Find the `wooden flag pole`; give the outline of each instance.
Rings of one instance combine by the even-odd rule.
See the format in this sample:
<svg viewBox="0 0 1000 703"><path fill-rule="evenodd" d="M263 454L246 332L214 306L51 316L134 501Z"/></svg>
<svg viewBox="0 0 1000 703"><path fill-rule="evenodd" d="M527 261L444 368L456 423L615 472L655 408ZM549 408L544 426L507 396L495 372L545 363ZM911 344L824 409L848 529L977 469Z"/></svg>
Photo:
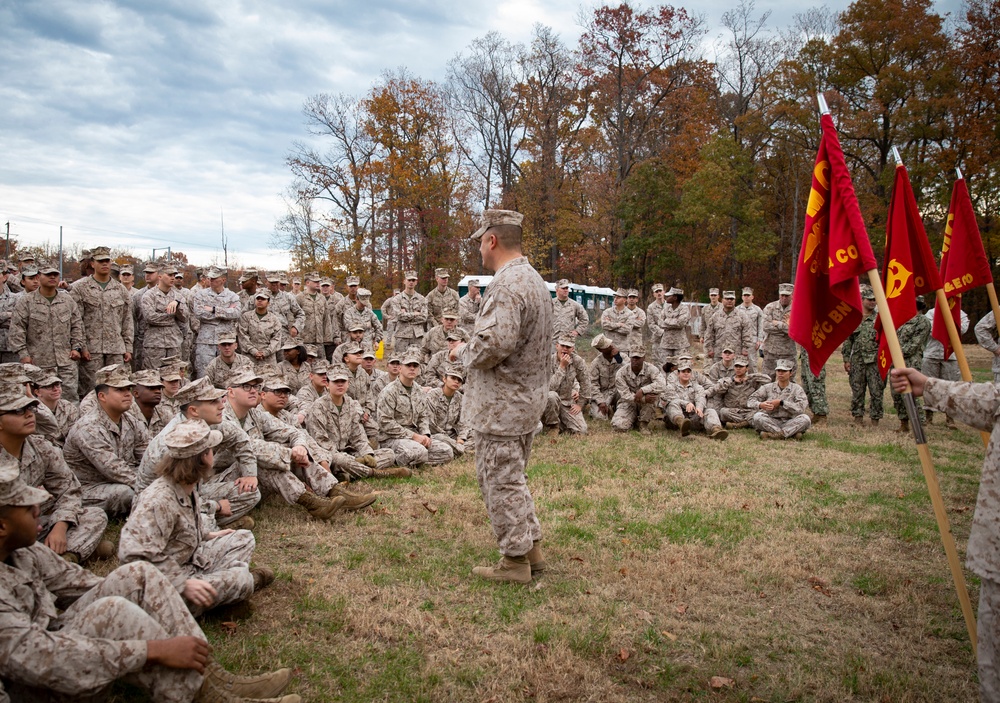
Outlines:
<svg viewBox="0 0 1000 703"><path fill-rule="evenodd" d="M911 389L907 388L902 397L906 407L939 530L968 631L974 655L977 658L977 627L966 584L938 482L922 425L920 424L916 406ZM882 320L882 329L887 341L894 366L901 369L906 367L905 361L891 316ZM889 308L879 273L875 268L867 272L868 278L874 292L879 311L888 314ZM949 320L951 315L944 315Z"/></svg>
<svg viewBox="0 0 1000 703"><path fill-rule="evenodd" d="M991 281L986 284L986 288L992 311L993 312L998 333L998 337L1000 337L1000 302L998 302L997 294L993 282ZM956 167L956 175L959 180L965 180L960 168Z"/></svg>

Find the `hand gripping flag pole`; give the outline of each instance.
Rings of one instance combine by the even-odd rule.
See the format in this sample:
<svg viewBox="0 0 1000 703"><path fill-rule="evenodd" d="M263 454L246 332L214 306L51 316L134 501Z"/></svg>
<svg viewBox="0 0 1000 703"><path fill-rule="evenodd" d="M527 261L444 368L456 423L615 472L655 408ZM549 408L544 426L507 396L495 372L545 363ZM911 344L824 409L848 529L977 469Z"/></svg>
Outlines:
<svg viewBox="0 0 1000 703"><path fill-rule="evenodd" d="M832 119L824 98L821 93L818 97L823 132L813 174L813 184L807 207L805 232L796 275L796 299L793 303L789 335L808 350L811 371L816 375L832 353L858 325L862 318L858 275L866 274L874 292L880 314L884 313L883 327L893 366L904 369L905 361L891 316L890 309ZM930 454L910 388L902 394L949 566L965 620L974 655L977 651L976 622Z"/></svg>

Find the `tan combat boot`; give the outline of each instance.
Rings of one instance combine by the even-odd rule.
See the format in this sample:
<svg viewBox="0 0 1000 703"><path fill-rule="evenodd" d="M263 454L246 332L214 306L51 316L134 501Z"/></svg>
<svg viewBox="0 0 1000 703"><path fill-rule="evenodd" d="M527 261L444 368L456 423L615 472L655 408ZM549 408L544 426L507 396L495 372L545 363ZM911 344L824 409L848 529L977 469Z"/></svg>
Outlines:
<svg viewBox="0 0 1000 703"><path fill-rule="evenodd" d="M680 422L678 426L681 438L690 435L690 428L691 424L689 419L683 418Z"/></svg>
<svg viewBox="0 0 1000 703"><path fill-rule="evenodd" d="M534 541L531 550L525 555L529 562L531 575L534 576L543 572L544 572L547 566L538 541Z"/></svg>
<svg viewBox="0 0 1000 703"><path fill-rule="evenodd" d="M338 483L328 492L327 497L332 498L337 496L341 496L346 500L342 507L347 511L354 511L362 509L371 505L376 501L378 497L375 493L371 492L361 495L350 492L343 484Z"/></svg>
<svg viewBox="0 0 1000 703"><path fill-rule="evenodd" d="M93 554L91 556L92 559L97 559L104 560L112 558L116 553L115 544L109 540L101 540Z"/></svg>
<svg viewBox="0 0 1000 703"><path fill-rule="evenodd" d="M304 507L313 518L321 520L328 520L334 516L342 507L346 501L341 495L334 498L323 498L311 493L307 492L302 494L296 503Z"/></svg>
<svg viewBox="0 0 1000 703"><path fill-rule="evenodd" d="M503 556L496 566L488 567L476 567L472 569L473 574L488 580L526 584L531 582L531 568L526 554L518 557Z"/></svg>
<svg viewBox="0 0 1000 703"><path fill-rule="evenodd" d="M871 422L871 426L874 427L878 427L879 423L879 420L877 419L872 419Z"/></svg>
<svg viewBox="0 0 1000 703"><path fill-rule="evenodd" d="M750 427L750 423L745 421L733 423L728 423L728 428L735 430L740 429L744 429Z"/></svg>
<svg viewBox="0 0 1000 703"><path fill-rule="evenodd" d="M253 518L249 516L244 516L224 527L227 529L233 529L235 530L240 529L251 530L255 525Z"/></svg>
<svg viewBox="0 0 1000 703"><path fill-rule="evenodd" d="M726 440L728 436L728 432L726 430L721 428L718 428L709 435L710 439L721 441Z"/></svg>
<svg viewBox="0 0 1000 703"><path fill-rule="evenodd" d="M864 420L863 416L854 416L853 420L853 424L858 427L863 427L864 425Z"/></svg>
<svg viewBox="0 0 1000 703"><path fill-rule="evenodd" d="M385 469L373 469L371 476L373 478L407 478L412 476L412 470L406 467L393 467Z"/></svg>
<svg viewBox="0 0 1000 703"><path fill-rule="evenodd" d="M256 567L251 569L250 570L254 584L254 593L270 585L275 579L275 572L270 567Z"/></svg>
<svg viewBox="0 0 1000 703"><path fill-rule="evenodd" d="M899 428L895 432L903 434L909 433L909 423L907 419L901 419Z"/></svg>
<svg viewBox="0 0 1000 703"><path fill-rule="evenodd" d="M290 683L292 672L290 668L283 668L273 672L257 676L241 676L230 673L212 659L207 666L204 677L207 684L210 680L213 688L218 692L225 693L236 699L247 698L269 698L280 695Z"/></svg>
<svg viewBox="0 0 1000 703"><path fill-rule="evenodd" d="M646 436L651 435L651 431L649 428L649 421L639 421L639 433Z"/></svg>
<svg viewBox="0 0 1000 703"><path fill-rule="evenodd" d="M780 440L785 439L783 435L779 433L765 432L761 431L760 436L761 440Z"/></svg>

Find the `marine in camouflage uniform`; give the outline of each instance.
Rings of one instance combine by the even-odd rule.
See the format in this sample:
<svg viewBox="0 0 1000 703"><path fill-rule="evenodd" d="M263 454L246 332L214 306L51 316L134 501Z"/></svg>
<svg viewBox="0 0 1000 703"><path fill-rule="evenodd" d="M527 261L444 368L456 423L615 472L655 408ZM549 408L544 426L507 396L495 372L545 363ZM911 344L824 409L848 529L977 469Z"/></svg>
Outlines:
<svg viewBox="0 0 1000 703"><path fill-rule="evenodd" d="M711 319L715 312L721 310L722 305L719 299L720 292L718 288L709 288L709 294L710 302L700 308L700 336L703 342Z"/></svg>
<svg viewBox="0 0 1000 703"><path fill-rule="evenodd" d="M362 345L366 348L376 349L384 336L382 324L372 309L370 303L371 292L366 289L358 289L358 302L353 305L345 306L342 317L343 329L351 330L360 326L363 332Z"/></svg>
<svg viewBox="0 0 1000 703"><path fill-rule="evenodd" d="M127 397L130 406L135 403L130 390L135 386L129 378L127 364L101 368L96 377L97 388L107 387L102 394L97 394L97 405L93 411L84 414L69 432L63 450L66 463L79 479L84 506L98 506L110 516L128 514L135 496L134 489L136 471L150 440L145 424L121 406L120 397Z"/></svg>
<svg viewBox="0 0 1000 703"><path fill-rule="evenodd" d="M468 334L458 326L458 309L449 309L442 312L442 323L428 330L423 338L422 349L426 359L449 347L447 337L454 332L459 335L462 341L468 341Z"/></svg>
<svg viewBox="0 0 1000 703"><path fill-rule="evenodd" d="M660 345L663 329L660 325L660 320L665 304L665 298L663 284L654 284L651 289L654 299L646 308L646 315L647 325L651 335L650 346L652 353L652 362L654 365L661 366L664 360Z"/></svg>
<svg viewBox="0 0 1000 703"><path fill-rule="evenodd" d="M776 363L777 381L763 385L752 394L747 402L747 407L756 411L751 420L752 426L761 433L761 439L779 439L800 438L811 426L811 421L805 412L808 406L808 401L802 388L790 380L792 363L785 358Z"/></svg>
<svg viewBox="0 0 1000 703"><path fill-rule="evenodd" d="M957 381L961 378L955 353L951 351L947 359L944 358L944 348L941 342L932 336L926 345L922 362L921 370L924 375L945 380ZM970 325L970 320L966 312L962 310L960 316L959 332L961 336L967 332ZM924 404L926 421L929 425L933 420L933 413L936 409L925 400ZM953 418L946 415L946 426L950 428L955 427ZM927 311L926 316L933 323L934 313L934 308Z"/></svg>
<svg viewBox="0 0 1000 703"><path fill-rule="evenodd" d="M977 340L980 346L992 355L992 361L991 368L993 375L994 383L1000 383L1000 345L997 341L998 336L994 313L991 311L976 324L974 329Z"/></svg>
<svg viewBox="0 0 1000 703"><path fill-rule="evenodd" d="M870 397L869 413L873 425L876 425L883 415L883 401L885 382L880 375L877 362L878 342L874 325L876 317L874 294L870 288L865 288L862 294L865 316L857 328L845 341L842 346L842 352L845 369L848 373L852 391L851 412L856 424L863 423L865 394L867 389Z"/></svg>
<svg viewBox="0 0 1000 703"><path fill-rule="evenodd" d="M747 403L753 393L763 385L771 382L769 377L762 373L748 373L749 360L742 356L734 359L734 374L720 379L705 391L710 401L715 400L720 419L729 429L742 429L750 426L752 417L756 410L748 408Z"/></svg>
<svg viewBox="0 0 1000 703"><path fill-rule="evenodd" d="M219 336L225 333L235 334L236 323L242 312L240 301L236 294L224 287L226 272L215 267L208 271L210 287L196 292L192 298L191 305L195 318L200 322L195 344L195 353L194 364L197 377L204 376L209 363L218 355Z"/></svg>
<svg viewBox="0 0 1000 703"><path fill-rule="evenodd" d="M281 275L277 272L270 272L267 277L268 286L272 297L269 306L269 311L278 316L281 322L286 339L295 339L305 325L305 315L295 296L285 291L280 290L280 279ZM279 364L282 359L278 358Z"/></svg>
<svg viewBox="0 0 1000 703"><path fill-rule="evenodd" d="M259 375L269 375L277 373L277 365L275 359L284 342L284 332L281 318L269 310L271 296L267 290L259 290L254 295L253 309L243 312L237 326L237 340L240 351L252 362L254 371Z"/></svg>
<svg viewBox="0 0 1000 703"><path fill-rule="evenodd" d="M425 325L429 319L427 306L425 298L414 290L417 280L417 275L415 271L405 271L405 290L398 296L397 305L397 325L394 342L394 348L401 354L405 353L408 348L413 345L420 345L425 332Z"/></svg>
<svg viewBox="0 0 1000 703"><path fill-rule="evenodd" d="M442 374L452 364L450 357L451 351L459 347L464 342L468 342L468 337L464 330L456 329L447 334L447 347L434 353L422 370L419 382L424 388L440 388L443 383ZM382 387L388 384L387 380Z"/></svg>
<svg viewBox="0 0 1000 703"><path fill-rule="evenodd" d="M298 294L296 298L305 315L305 326L300 332L297 342L316 346L319 350L323 350L327 337L327 327L329 315L326 298L319 291L319 274L314 271L306 275L306 290Z"/></svg>
<svg viewBox="0 0 1000 703"><path fill-rule="evenodd" d="M98 369L131 361L134 337L134 323L130 295L120 283L111 276L111 255L108 247L96 247L92 253L95 269L94 274L76 282L70 294L77 304L80 311L86 340L79 372L79 395L84 395L92 390Z"/></svg>
<svg viewBox="0 0 1000 703"><path fill-rule="evenodd" d="M459 325L467 334L471 334L474 328L476 318L478 315L482 299L480 293L479 279L470 279L468 282L468 293L460 298L459 305Z"/></svg>
<svg viewBox="0 0 1000 703"><path fill-rule="evenodd" d="M643 331L646 326L646 313L638 304L638 298L639 294L637 289L628 289L627 294L627 307L632 313L635 319L633 329L629 336L628 344L638 343L642 345L643 341Z"/></svg>
<svg viewBox="0 0 1000 703"><path fill-rule="evenodd" d="M55 446L61 449L70 430L80 416L80 411L77 405L61 398L61 381L56 375L38 369L41 373L37 375L32 374L31 379L34 395L39 399L40 403L36 408L36 433L42 436ZM43 416L47 416L47 421L40 421Z"/></svg>
<svg viewBox="0 0 1000 703"><path fill-rule="evenodd" d="M65 544L63 554L69 553L77 561L83 561L92 555L101 541L108 521L107 515L100 508L83 506L80 482L66 464L61 452L42 437L30 434L34 428L32 412L18 414L3 422L2 436L14 444L21 443L20 455L16 458L4 448L0 448L0 463L14 462L19 468L20 479L29 486L46 490L49 496L40 505L39 522L42 529L38 537L51 546L55 546L56 534L65 529ZM38 405L38 400L25 396L24 385L3 383L0 387L0 413L13 413Z"/></svg>
<svg viewBox="0 0 1000 703"><path fill-rule="evenodd" d="M737 354L747 356L751 372L755 368L753 336L754 332L751 321L735 306L735 291L725 291L723 297L723 306L711 315L704 338L704 344L707 357L712 359L716 358L724 347L731 347Z"/></svg>
<svg viewBox="0 0 1000 703"><path fill-rule="evenodd" d="M676 357L689 350L690 344L687 333L687 328L691 320L689 310L682 302L684 295L684 290L673 287L666 293L664 305L661 310L657 326L661 333L658 343L659 347L654 347L653 357L657 366L661 368L664 362L670 357Z"/></svg>
<svg viewBox="0 0 1000 703"><path fill-rule="evenodd" d="M548 381L552 373L550 357L553 332L551 298L545 283L521 253L520 229L523 216L513 211L488 210L483 213L480 227L470 238L479 245L484 267L496 272L483 298L471 341L457 352L468 378L464 402L467 422L474 433L477 478L503 560L495 567L475 567L473 573L484 578L525 583L545 566L538 543L542 536L525 473L533 437L546 403Z"/></svg>
<svg viewBox="0 0 1000 703"><path fill-rule="evenodd" d="M146 290L139 300L139 307L144 326L142 341L142 368L154 370L159 368L165 358L181 355L186 331L189 331L189 307L182 293L176 290L170 283L174 271L173 267L165 267L156 285Z"/></svg>
<svg viewBox="0 0 1000 703"><path fill-rule="evenodd" d="M916 315L901 326L897 331L898 340L907 366L911 368L918 368L922 361L924 350L931 335L932 323L924 315L925 306L921 296L918 300L918 311ZM890 388L891 395L900 424L898 431L902 433L909 432L909 420L905 405L903 401L903 396ZM924 419L920 399L914 398L917 409L917 416L922 423Z"/></svg>
<svg viewBox="0 0 1000 703"><path fill-rule="evenodd" d="M15 355L24 363L31 363L55 374L62 380L64 397L71 402L79 400L78 383L78 364L85 342L85 335L80 310L72 297L53 288L48 292L45 284L52 281L46 274L58 272L58 268L48 264L43 264L38 268L44 284L37 290L23 295L17 302L12 313L8 342ZM45 295L54 296L50 301Z"/></svg>
<svg viewBox="0 0 1000 703"><path fill-rule="evenodd" d="M665 381L662 371L644 360L646 355L643 346L633 346L629 351L629 364L623 365L616 375L616 388L618 396L617 407L611 421L612 427L615 431L624 432L631 430L638 421L639 430L648 432L648 424L656 417L656 403L665 391Z"/></svg>
<svg viewBox="0 0 1000 703"><path fill-rule="evenodd" d="M818 376L814 375L811 370L807 353L804 347L800 347L800 368L801 384L807 396L810 410L813 414L813 423L817 425L825 421L829 413L829 406L826 391L826 369L824 365Z"/></svg>
<svg viewBox="0 0 1000 703"><path fill-rule="evenodd" d="M591 417L595 419L610 419L613 415L617 405L618 395L616 383L616 376L622 365L621 355L611 341L604 334L599 334L593 338L591 345L599 352L590 363L588 369L591 387Z"/></svg>
<svg viewBox="0 0 1000 703"><path fill-rule="evenodd" d="M790 359L793 363L793 378L795 373L796 344L788 335L792 298L794 288L792 284L785 283L779 285L779 300L767 303L762 312L762 322L764 335L763 348L764 357L762 371L773 379L775 364L778 359Z"/></svg>
<svg viewBox="0 0 1000 703"><path fill-rule="evenodd" d="M742 291L742 299L737 308L750 321L752 342L751 353L751 357L755 360L755 364L759 364L758 355L763 343L766 332L764 328L763 310L753 302L754 296L752 288L748 287L744 287Z"/></svg>
<svg viewBox="0 0 1000 703"><path fill-rule="evenodd" d="M216 389L225 390L230 386L230 380L233 376L254 368L254 363L249 357L236 353L237 339L237 332L222 332L218 338L219 355L212 359L203 371L202 376L208 380Z"/></svg>
<svg viewBox="0 0 1000 703"><path fill-rule="evenodd" d="M403 367L399 378L386 386L377 399L378 437L378 446L393 449L397 466L418 467L424 464L436 465L446 463L454 458L454 452L449 444L430 438L430 420L425 393L415 381L419 371L420 359L411 351L402 359ZM354 377L350 385L354 385Z"/></svg>
<svg viewBox="0 0 1000 703"><path fill-rule="evenodd" d="M619 349L627 349L629 345L629 339L636 328L635 314L627 307L627 291L623 288L619 288L616 292L614 298L614 305L604 310L601 319L601 325L604 335L610 339Z"/></svg>
<svg viewBox="0 0 1000 703"><path fill-rule="evenodd" d="M429 422L432 438L450 444L456 457L474 449L474 443L469 429L462 419L462 411L464 396L460 389L464 381L464 372L460 367L453 365L447 367L444 373L445 379L441 386L426 391L427 404L429 412Z"/></svg>
<svg viewBox="0 0 1000 703"><path fill-rule="evenodd" d="M393 294L385 299L381 307L382 315L382 322L385 332L385 347L392 347L395 333L397 309L396 304L399 293L397 289Z"/></svg>
<svg viewBox="0 0 1000 703"><path fill-rule="evenodd" d="M583 409L588 407L592 393L589 372L586 362L575 351L575 339L567 335L559 339L553 358L554 371L550 379L546 406L542 419L543 423L547 428L574 434L587 434L588 429Z"/></svg>
<svg viewBox="0 0 1000 703"><path fill-rule="evenodd" d="M17 296L6 284L8 277L6 261L0 260L0 363L18 362L18 358L9 347L8 338L11 318L14 306L17 300Z"/></svg>
<svg viewBox="0 0 1000 703"><path fill-rule="evenodd" d="M568 336L574 339L586 333L590 324L588 314L581 304L570 297L570 283L568 279L560 279L556 285L556 297L552 299L554 337L553 341L557 342L559 338Z"/></svg>
<svg viewBox="0 0 1000 703"><path fill-rule="evenodd" d="M439 268L435 270L437 286L426 295L426 299L428 315L428 324L440 325L442 321L442 314L446 309L457 311L459 307L460 299L457 291L448 287L450 275L447 269Z"/></svg>
<svg viewBox="0 0 1000 703"><path fill-rule="evenodd" d="M658 404L663 407L666 420L679 430L681 436L687 436L692 429L705 431L712 439L725 440L729 434L722 427L717 411L707 406L705 390L701 385L691 380L692 367L689 361L678 364L678 378L673 382L667 383Z"/></svg>

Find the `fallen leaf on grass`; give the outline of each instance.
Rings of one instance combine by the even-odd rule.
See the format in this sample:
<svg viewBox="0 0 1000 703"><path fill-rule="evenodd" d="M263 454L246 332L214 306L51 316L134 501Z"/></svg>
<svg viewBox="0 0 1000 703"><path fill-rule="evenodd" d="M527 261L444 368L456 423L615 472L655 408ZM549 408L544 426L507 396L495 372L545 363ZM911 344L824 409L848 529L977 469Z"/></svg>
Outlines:
<svg viewBox="0 0 1000 703"><path fill-rule="evenodd" d="M826 581L818 577L812 576L807 579L812 588L812 589L828 597L832 597L832 593L829 589L829 582Z"/></svg>
<svg viewBox="0 0 1000 703"><path fill-rule="evenodd" d="M582 558L578 556L573 556L569 559L582 563L585 563L583 558Z"/></svg>
<svg viewBox="0 0 1000 703"><path fill-rule="evenodd" d="M648 623L651 623L653 619L652 615L648 611L640 610L636 612L636 616L640 619Z"/></svg>
<svg viewBox="0 0 1000 703"><path fill-rule="evenodd" d="M743 503L741 507L742 510L748 510L751 508L750 507L749 503Z"/></svg>
<svg viewBox="0 0 1000 703"><path fill-rule="evenodd" d="M618 655L619 660L623 662L627 661L630 658L631 654L626 648L620 648Z"/></svg>
<svg viewBox="0 0 1000 703"><path fill-rule="evenodd" d="M689 607L687 605L682 603L682 604L677 605L675 609L676 613L680 615L684 615Z"/></svg>
<svg viewBox="0 0 1000 703"><path fill-rule="evenodd" d="M405 535L412 534L416 531L412 528L408 528L403 531L404 536Z"/></svg>
<svg viewBox="0 0 1000 703"><path fill-rule="evenodd" d="M666 631L661 631L661 635L665 637L671 641L676 641L678 637L674 634L670 632Z"/></svg>
<svg viewBox="0 0 1000 703"><path fill-rule="evenodd" d="M436 506L432 504L427 502L423 502L422 505L426 510L432 514L436 514L438 510Z"/></svg>
<svg viewBox="0 0 1000 703"><path fill-rule="evenodd" d="M785 506L783 504L777 501L775 501L775 507L779 509L781 509Z"/></svg>
<svg viewBox="0 0 1000 703"><path fill-rule="evenodd" d="M897 491L896 497L899 499L904 499L905 497L905 493L901 491L899 491L898 493Z"/></svg>
<svg viewBox="0 0 1000 703"><path fill-rule="evenodd" d="M719 676L713 676L710 680L710 685L712 689L730 688L734 685L735 681L730 678Z"/></svg>
<svg viewBox="0 0 1000 703"><path fill-rule="evenodd" d="M235 633L239 626L237 622L233 621L223 621L220 625L224 632L231 635Z"/></svg>
<svg viewBox="0 0 1000 703"><path fill-rule="evenodd" d="M622 577L626 577L628 573L627 569L623 566L618 572Z"/></svg>

